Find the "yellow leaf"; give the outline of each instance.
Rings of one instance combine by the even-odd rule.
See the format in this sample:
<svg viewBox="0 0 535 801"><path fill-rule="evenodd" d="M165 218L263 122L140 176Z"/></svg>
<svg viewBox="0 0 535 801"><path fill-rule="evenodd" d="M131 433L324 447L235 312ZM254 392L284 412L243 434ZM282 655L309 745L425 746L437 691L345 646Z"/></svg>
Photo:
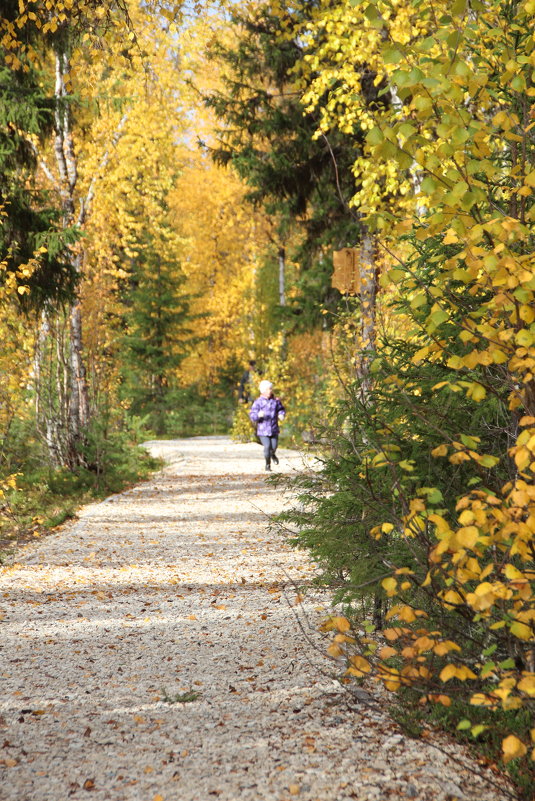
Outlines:
<svg viewBox="0 0 535 801"><path fill-rule="evenodd" d="M470 397L477 402L482 401L486 396L486 390L481 384L477 383L472 383L467 393L468 397Z"/></svg>
<svg viewBox="0 0 535 801"><path fill-rule="evenodd" d="M523 575L516 567L509 563L504 566L504 572L506 577L511 580L515 580L515 581L524 579Z"/></svg>
<svg viewBox="0 0 535 801"><path fill-rule="evenodd" d="M388 659L389 657L397 655L397 650L389 646L384 646L378 650L378 654L379 658L383 660Z"/></svg>
<svg viewBox="0 0 535 801"><path fill-rule="evenodd" d="M457 669L455 665L449 664L442 669L440 675L440 679L442 682L446 682L457 675Z"/></svg>
<svg viewBox="0 0 535 801"><path fill-rule="evenodd" d="M345 632L350 630L351 626L347 618L340 616L336 616L331 619L334 628L341 632Z"/></svg>
<svg viewBox="0 0 535 801"><path fill-rule="evenodd" d="M434 701L441 704L442 705L447 707L451 706L451 699L450 697L443 694L439 694L435 696L433 696L433 701Z"/></svg>
<svg viewBox="0 0 535 801"><path fill-rule="evenodd" d="M503 760L506 764L513 759L524 756L527 752L527 748L521 740L514 735L510 735L502 741Z"/></svg>
<svg viewBox="0 0 535 801"><path fill-rule="evenodd" d="M531 627L520 621L516 620L511 624L510 629L511 633L518 638L526 641L532 639L533 633Z"/></svg>
<svg viewBox="0 0 535 801"><path fill-rule="evenodd" d="M535 695L535 673L529 674L523 674L523 678L519 681L517 685L517 689L531 697Z"/></svg>
<svg viewBox="0 0 535 801"><path fill-rule="evenodd" d="M415 640L414 645L415 649L419 652L422 653L429 650L434 646L435 640L432 639L424 635L424 636L419 637Z"/></svg>
<svg viewBox="0 0 535 801"><path fill-rule="evenodd" d="M479 537L479 532L476 526L471 525L471 526L462 527L456 532L455 539L460 546L467 548L473 548Z"/></svg>
<svg viewBox="0 0 535 801"><path fill-rule="evenodd" d="M371 667L368 661L363 657L357 654L350 657L350 663L356 668L364 673L370 672Z"/></svg>
<svg viewBox="0 0 535 801"><path fill-rule="evenodd" d="M446 234L442 242L446 245L460 242L455 231L451 228L449 228L446 232Z"/></svg>
<svg viewBox="0 0 535 801"><path fill-rule="evenodd" d="M342 656L344 652L343 651L341 647L337 644L333 643L328 646L327 651L330 657L337 658L341 656Z"/></svg>
<svg viewBox="0 0 535 801"><path fill-rule="evenodd" d="M384 579L381 583L383 587L387 593L388 597L391 597L396 594L397 582L393 577L389 577Z"/></svg>
<svg viewBox="0 0 535 801"><path fill-rule="evenodd" d="M455 590L449 590L444 594L443 599L444 603L451 606L456 606L460 605L464 603L463 599L459 593Z"/></svg>
<svg viewBox="0 0 535 801"><path fill-rule="evenodd" d="M399 608L398 615L399 619L408 622L413 622L417 616L414 611L411 607L405 605Z"/></svg>
<svg viewBox="0 0 535 801"><path fill-rule="evenodd" d="M486 706L490 707L495 705L494 701L486 695L482 693L477 693L472 696L470 700L470 704L476 706Z"/></svg>

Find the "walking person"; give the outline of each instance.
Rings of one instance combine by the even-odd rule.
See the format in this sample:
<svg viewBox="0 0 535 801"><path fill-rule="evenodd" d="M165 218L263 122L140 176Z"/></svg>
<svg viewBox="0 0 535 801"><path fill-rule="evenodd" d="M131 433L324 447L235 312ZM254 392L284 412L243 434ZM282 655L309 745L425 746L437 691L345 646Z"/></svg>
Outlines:
<svg viewBox="0 0 535 801"><path fill-rule="evenodd" d="M285 418L285 409L280 399L274 396L271 382L267 380L262 380L259 385L260 396L254 402L249 413L250 420L257 425L257 434L264 448L265 466L265 471L271 471L271 459L276 464L280 463L276 455L279 431L279 421Z"/></svg>

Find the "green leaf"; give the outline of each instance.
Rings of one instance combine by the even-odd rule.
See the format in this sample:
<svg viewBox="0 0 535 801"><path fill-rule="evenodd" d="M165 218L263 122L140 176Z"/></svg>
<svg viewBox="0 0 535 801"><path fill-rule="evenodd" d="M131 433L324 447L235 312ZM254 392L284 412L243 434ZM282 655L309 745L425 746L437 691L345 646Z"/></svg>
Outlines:
<svg viewBox="0 0 535 801"><path fill-rule="evenodd" d="M426 303L427 299L425 292L420 292L411 299L410 305L412 309L418 308Z"/></svg>
<svg viewBox="0 0 535 801"><path fill-rule="evenodd" d="M392 81L399 87L403 87L411 83L411 80L408 72L404 70L395 70L392 75Z"/></svg>
<svg viewBox="0 0 535 801"><path fill-rule="evenodd" d="M427 52L432 49L437 42L433 37L427 37L421 41L418 45L419 49L423 51L423 52Z"/></svg>
<svg viewBox="0 0 535 801"><path fill-rule="evenodd" d="M473 727L472 726L471 732L472 736L476 737L488 728L489 727L483 724L478 724Z"/></svg>
<svg viewBox="0 0 535 801"><path fill-rule="evenodd" d="M462 443L468 447L472 449L477 449L480 442L480 437L474 437L464 434L460 434L460 438Z"/></svg>
<svg viewBox="0 0 535 801"><path fill-rule="evenodd" d="M417 128L410 123L406 122L400 125L397 131L398 135L403 136L406 140L415 133L417 132Z"/></svg>
<svg viewBox="0 0 535 801"><path fill-rule="evenodd" d="M437 309L429 315L429 320L432 322L434 327L437 327L448 320L449 316L448 312L443 309Z"/></svg>
<svg viewBox="0 0 535 801"><path fill-rule="evenodd" d="M494 662L490 661L489 660L482 668L480 672L480 676L481 678L485 678L491 673L495 670L496 666Z"/></svg>
<svg viewBox="0 0 535 801"><path fill-rule="evenodd" d="M443 501L443 494L438 488L434 487L423 487L418 490L418 495L425 495L429 503L439 503Z"/></svg>
<svg viewBox="0 0 535 801"><path fill-rule="evenodd" d="M396 64L400 62L403 58L403 54L396 48L386 48L383 52L383 60L385 64Z"/></svg>
<svg viewBox="0 0 535 801"><path fill-rule="evenodd" d="M433 193L437 187L437 182L433 177L428 175L423 180L421 184L421 189L423 193L429 194Z"/></svg>
<svg viewBox="0 0 535 801"><path fill-rule="evenodd" d="M487 468L491 468L497 465L500 461L499 457L492 456L489 454L485 454L477 460L482 466Z"/></svg>
<svg viewBox="0 0 535 801"><path fill-rule="evenodd" d="M409 75L410 83L413 85L421 81L425 76L424 72L420 68L415 67L410 71Z"/></svg>
<svg viewBox="0 0 535 801"><path fill-rule="evenodd" d="M369 4L364 10L364 14L370 22L382 21L382 18L378 10L375 5Z"/></svg>
<svg viewBox="0 0 535 801"><path fill-rule="evenodd" d="M384 141L384 135L379 127L376 126L368 132L366 136L366 140L369 145L378 145Z"/></svg>
<svg viewBox="0 0 535 801"><path fill-rule="evenodd" d="M524 91L526 87L526 83L523 75L515 75L510 83L511 88L516 91L520 92Z"/></svg>
<svg viewBox="0 0 535 801"><path fill-rule="evenodd" d="M470 132L465 128L458 128L454 128L451 134L452 141L457 145L462 145L470 138Z"/></svg>
<svg viewBox="0 0 535 801"><path fill-rule="evenodd" d="M394 268L388 271L388 277L392 282L396 284L400 282L404 278L405 274L404 270Z"/></svg>
<svg viewBox="0 0 535 801"><path fill-rule="evenodd" d="M470 720L466 719L462 719L457 726L457 730L466 730L470 729L472 725Z"/></svg>

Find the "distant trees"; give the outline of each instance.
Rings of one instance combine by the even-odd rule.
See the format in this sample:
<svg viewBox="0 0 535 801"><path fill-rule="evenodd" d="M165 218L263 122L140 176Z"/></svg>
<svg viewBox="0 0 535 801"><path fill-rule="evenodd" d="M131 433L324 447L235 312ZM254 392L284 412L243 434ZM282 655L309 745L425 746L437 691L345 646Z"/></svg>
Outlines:
<svg viewBox="0 0 535 801"><path fill-rule="evenodd" d="M184 292L185 277L176 263L167 261L157 242L148 232L145 245L139 256L135 259L129 274L127 287L123 294L125 332L121 341L121 368L122 382L119 393L126 402L131 413L145 417L147 426L160 436L166 432L166 415L176 402L177 369L188 354L194 341L191 316L189 312L190 299Z"/></svg>
<svg viewBox="0 0 535 801"><path fill-rule="evenodd" d="M335 130L330 136L313 137L320 121L316 112L306 110L301 98L304 50L298 38L285 36L296 25L305 25L313 19L316 3L294 6L263 3L245 11L234 9L230 15L235 37L222 37L209 51L211 58L221 67L222 87L205 93L205 102L215 113L218 121L217 142L211 149L212 156L218 163L232 166L248 185L247 199L253 204L262 206L274 222L273 268L284 274L285 262L299 264L285 287L280 285L279 299L284 296L290 314L302 316L305 325L318 324L320 304L337 294L330 287L332 250L357 244L360 234L359 224L348 209L348 202L353 193L353 181L350 168L362 137L359 129L347 134Z"/></svg>

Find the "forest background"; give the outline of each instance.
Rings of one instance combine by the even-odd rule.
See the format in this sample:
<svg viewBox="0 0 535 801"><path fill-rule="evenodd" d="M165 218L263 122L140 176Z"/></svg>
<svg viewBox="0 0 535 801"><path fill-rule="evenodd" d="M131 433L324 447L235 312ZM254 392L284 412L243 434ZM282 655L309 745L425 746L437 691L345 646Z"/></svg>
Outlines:
<svg viewBox="0 0 535 801"><path fill-rule="evenodd" d="M491 760L504 763L526 798L532 781L535 740L532 718L535 690L534 609L535 332L533 251L535 2L457 0L424 8L418 0L317 0L292 4L271 1L199 4L133 0L1 1L0 110L0 374L0 518L4 537L19 542L63 521L88 497L117 490L154 467L136 444L150 437L229 432L248 438L246 406L238 404L238 383L250 358L290 408L284 437L314 446L320 469L292 481L300 504L277 522L296 544L312 551L344 612L324 623L333 638L328 651L343 683L376 679L396 696L398 720L417 736L429 722L440 722ZM334 250L349 259L343 274L332 280Z"/></svg>

